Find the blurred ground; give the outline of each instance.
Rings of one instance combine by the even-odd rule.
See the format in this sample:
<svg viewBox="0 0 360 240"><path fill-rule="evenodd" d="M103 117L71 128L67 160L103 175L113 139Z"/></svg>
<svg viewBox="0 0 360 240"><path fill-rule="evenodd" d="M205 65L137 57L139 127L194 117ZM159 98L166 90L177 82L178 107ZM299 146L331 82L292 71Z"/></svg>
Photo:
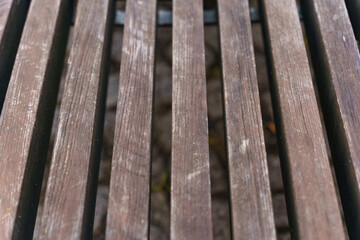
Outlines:
<svg viewBox="0 0 360 240"><path fill-rule="evenodd" d="M171 117L171 45L172 39L170 27L159 27L157 37L156 81L155 88L152 170L151 205L150 238L154 240L169 239L170 219L170 183ZM213 216L213 230L215 239L230 239L230 232L227 177L227 164L224 140L224 127L221 89L219 39L218 27L214 25L205 27L206 62L209 128L209 135ZM272 113L271 98L269 89L265 55L263 43L261 25L257 23L252 25L253 36L261 103L264 130L267 152L273 202L278 239L290 239L281 174L274 123ZM109 189L110 171L117 99L117 94L121 55L122 37L122 27L114 27L113 39L106 110L102 156L101 161L94 228L94 240L104 239L106 220L107 201ZM217 8L213 1L204 1L205 8ZM160 3L158 7L171 9L171 3ZM52 141L54 140L56 128L56 122L53 128ZM255 0L250 0L251 7L257 7ZM58 102L58 108L61 102L61 93ZM119 4L118 8L124 8L123 4ZM39 212L41 215L41 204Z"/></svg>

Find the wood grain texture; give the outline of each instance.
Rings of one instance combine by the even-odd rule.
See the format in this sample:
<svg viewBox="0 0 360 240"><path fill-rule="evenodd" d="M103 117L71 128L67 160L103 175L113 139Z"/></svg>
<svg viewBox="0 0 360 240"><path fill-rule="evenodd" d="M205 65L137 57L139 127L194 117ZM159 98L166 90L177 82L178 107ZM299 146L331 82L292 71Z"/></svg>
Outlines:
<svg viewBox="0 0 360 240"><path fill-rule="evenodd" d="M266 154L264 139L261 113L252 36L248 0L219 0L218 3L222 64L225 116L227 151L229 166L229 174L232 232L233 239L276 239L274 219L272 205Z"/></svg>
<svg viewBox="0 0 360 240"><path fill-rule="evenodd" d="M0 114L1 111L12 69L21 35L26 17L29 1L27 0L0 0Z"/></svg>
<svg viewBox="0 0 360 240"><path fill-rule="evenodd" d="M202 0L185 1L181 0L174 0L173 5L173 62L172 75L173 79L172 86L172 130L171 195L171 239L212 239L211 201L208 132L206 93L205 55L204 40L203 5Z"/></svg>
<svg viewBox="0 0 360 240"><path fill-rule="evenodd" d="M360 0L345 0L347 7L348 12L350 17L355 35L358 41L359 41L360 37L360 14L359 16L360 10Z"/></svg>
<svg viewBox="0 0 360 240"><path fill-rule="evenodd" d="M343 206L350 237L354 239L360 239L360 80L360 57L357 45L347 11L343 0L306 0L303 1L304 17L307 29L313 56L321 100L330 143L338 182L342 199Z"/></svg>
<svg viewBox="0 0 360 240"><path fill-rule="evenodd" d="M345 239L345 235L340 210L330 166L318 108L308 60L295 0L261 0L264 11L264 26L272 78L271 84L277 123L278 140L280 146L283 175L285 180L286 195L290 219L292 237L296 239Z"/></svg>
<svg viewBox="0 0 360 240"><path fill-rule="evenodd" d="M39 239L90 239L92 232L92 226L96 195L97 182L101 148L103 119L105 106L106 70L109 41L110 29L112 19L113 1L109 0L79 0L76 9L76 19L73 34L73 40L69 58L63 96L59 114L59 123L51 162L51 166L46 191L41 227L39 231Z"/></svg>
<svg viewBox="0 0 360 240"><path fill-rule="evenodd" d="M151 135L154 81L155 42L156 24L156 0L127 0L126 5L126 14L122 54L119 85L119 93L117 107L111 175L106 234L107 239L147 239L149 234L150 188L151 152Z"/></svg>
<svg viewBox="0 0 360 240"><path fill-rule="evenodd" d="M0 230L0 239L26 239L31 238L34 225L44 166L59 81L61 73L69 23L69 5L67 0L54 0L51 4L46 0L32 0L13 70L0 121Z"/></svg>

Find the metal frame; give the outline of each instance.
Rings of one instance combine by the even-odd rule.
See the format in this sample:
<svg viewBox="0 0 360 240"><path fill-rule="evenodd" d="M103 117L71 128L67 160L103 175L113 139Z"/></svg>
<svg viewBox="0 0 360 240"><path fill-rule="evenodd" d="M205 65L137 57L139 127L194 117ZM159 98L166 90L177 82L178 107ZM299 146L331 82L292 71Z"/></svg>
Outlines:
<svg viewBox="0 0 360 240"><path fill-rule="evenodd" d="M157 15L157 25L160 26L171 26L172 24L172 10L158 10ZM217 10L204 10L204 24L207 25L213 25L218 23L218 21ZM114 24L119 26L124 25L125 21L125 15L126 15L125 11L121 10L116 10L115 15ZM260 12L258 8L250 8L250 17L252 22L259 22L261 21L261 17ZM302 16L300 7L298 7L299 17L302 20ZM75 18L76 17L73 17L73 23Z"/></svg>

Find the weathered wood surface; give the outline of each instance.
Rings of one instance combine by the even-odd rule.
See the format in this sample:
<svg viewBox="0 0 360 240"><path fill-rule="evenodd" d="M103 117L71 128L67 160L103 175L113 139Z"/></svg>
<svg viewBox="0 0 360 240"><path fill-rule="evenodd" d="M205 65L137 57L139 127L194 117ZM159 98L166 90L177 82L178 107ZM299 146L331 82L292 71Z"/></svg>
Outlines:
<svg viewBox="0 0 360 240"><path fill-rule="evenodd" d="M29 0L0 0L0 114L2 108L8 84L11 74L12 67L14 62L24 23L26 18L27 8L28 10Z"/></svg>
<svg viewBox="0 0 360 240"><path fill-rule="evenodd" d="M173 33L172 106L172 135L171 190L171 239L212 239L211 200L209 164L208 129L206 94L205 56L204 39L203 10L202 0L187 1L179 0L173 0Z"/></svg>
<svg viewBox="0 0 360 240"><path fill-rule="evenodd" d="M232 232L233 239L276 239L275 227L272 206L269 178L261 115L259 94L251 29L251 21L249 11L248 0L225 0L218 1L220 36L222 60L223 84L227 148L229 167L229 174Z"/></svg>
<svg viewBox="0 0 360 240"><path fill-rule="evenodd" d="M322 99L322 105L330 143L344 210L350 236L355 239L360 239L360 57L357 44L345 5L343 0L303 0L304 16L307 28L309 40L313 55L319 88L319 92Z"/></svg>
<svg viewBox="0 0 360 240"><path fill-rule="evenodd" d="M272 77L271 82L278 131L282 165L286 191L287 202L290 206L289 211L292 238L301 239L345 239L345 235L340 210L330 166L318 108L308 60L295 0L262 0L265 21L264 25Z"/></svg>
<svg viewBox="0 0 360 240"><path fill-rule="evenodd" d="M106 70L109 41L110 29L112 19L113 1L109 0L78 0L77 4L72 46L70 50L64 90L59 116L59 123L51 162L51 166L46 191L41 227L39 231L39 239L90 239L92 232L92 223L95 204L98 172L100 158L103 120L105 106ZM91 24L88 23L91 18Z"/></svg>
<svg viewBox="0 0 360 240"><path fill-rule="evenodd" d="M43 169L45 160L59 81L61 73L69 22L69 5L67 0L55 0L50 3L46 0L32 0L19 48L4 104L4 108L0 120L0 217L0 238L5 240L10 239L20 239L31 238L34 224L43 173Z"/></svg>
<svg viewBox="0 0 360 240"><path fill-rule="evenodd" d="M119 85L119 93L117 107L113 154L110 185L110 190L106 234L107 239L147 239L149 232L149 220L151 153L151 130L153 98L156 22L156 0L142 1L138 0L127 0L126 5L126 14Z"/></svg>
<svg viewBox="0 0 360 240"><path fill-rule="evenodd" d="M355 35L358 41L360 40L360 0L345 0L347 7L348 12L351 19L352 24Z"/></svg>

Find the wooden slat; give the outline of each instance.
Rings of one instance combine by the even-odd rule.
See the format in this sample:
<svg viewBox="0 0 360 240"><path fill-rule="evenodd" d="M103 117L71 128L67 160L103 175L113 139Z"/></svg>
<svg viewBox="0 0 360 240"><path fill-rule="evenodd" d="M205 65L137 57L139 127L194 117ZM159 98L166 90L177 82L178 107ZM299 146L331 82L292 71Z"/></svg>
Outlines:
<svg viewBox="0 0 360 240"><path fill-rule="evenodd" d="M14 62L23 27L26 17L29 1L27 0L0 0L0 114L2 108L8 84L11 74L12 67Z"/></svg>
<svg viewBox="0 0 360 240"><path fill-rule="evenodd" d="M311 74L295 0L262 0L264 15L266 37L272 77L271 83L277 122L277 129L280 148L283 172L285 183L287 201L289 205L289 212L292 237L296 239L345 239L345 235L339 205L337 201L336 192L332 175L325 142Z"/></svg>
<svg viewBox="0 0 360 240"><path fill-rule="evenodd" d="M358 41L360 40L360 4L360 0L345 0L349 14L350 17L352 22L353 29L355 33L355 35Z"/></svg>
<svg viewBox="0 0 360 240"><path fill-rule="evenodd" d="M156 0L127 0L126 5L126 14L119 84L119 92L116 117L113 154L110 185L110 191L106 235L107 239L147 239L149 232L149 217L151 153L151 131L153 96L156 17Z"/></svg>
<svg viewBox="0 0 360 240"><path fill-rule="evenodd" d="M45 160L59 81L61 73L69 23L69 0L55 0L50 3L46 0L32 0L19 48L4 104L4 108L0 120L0 234L0 239L23 239L31 237L33 230Z"/></svg>
<svg viewBox="0 0 360 240"><path fill-rule="evenodd" d="M171 184L171 239L212 239L211 201L209 163L208 128L206 94L205 54L204 43L203 6L202 0L185 1L181 0L173 0L173 33L172 106L172 141Z"/></svg>
<svg viewBox="0 0 360 240"><path fill-rule="evenodd" d="M90 239L92 232L92 223L95 204L97 183L102 137L101 137L105 104L106 72L110 28L112 19L111 15L112 11L113 1L109 0L78 0L76 11L76 21L74 26L73 39L69 57L63 97L59 114L59 123L51 162L51 166L46 191L41 227L39 231L39 239Z"/></svg>
<svg viewBox="0 0 360 240"><path fill-rule="evenodd" d="M219 0L218 5L223 77L226 133L227 148L229 167L229 178L231 201L232 233L233 239L276 239L275 228L273 213L265 147L258 89L250 18L248 0Z"/></svg>
<svg viewBox="0 0 360 240"><path fill-rule="evenodd" d="M347 11L343 0L303 0L304 17L306 24L315 65L324 114L336 172L349 233L353 239L360 239L360 57L357 45Z"/></svg>

